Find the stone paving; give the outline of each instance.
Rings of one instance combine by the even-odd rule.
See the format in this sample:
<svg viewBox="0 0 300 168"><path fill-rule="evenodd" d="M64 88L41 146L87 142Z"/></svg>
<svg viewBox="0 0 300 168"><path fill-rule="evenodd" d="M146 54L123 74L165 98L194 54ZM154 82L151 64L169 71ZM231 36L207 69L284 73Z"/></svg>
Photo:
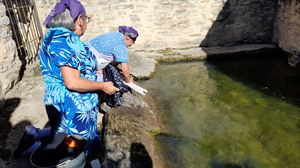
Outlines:
<svg viewBox="0 0 300 168"><path fill-rule="evenodd" d="M37 127L42 128L46 126L48 119L44 108L43 99L43 81L41 76L29 75L31 76L26 76L8 93L4 109L1 109L0 120L1 120L0 133L1 131L0 142L1 142L0 147L1 158L0 159L0 167L23 168L31 167L28 157L17 159L12 158L12 153L18 144L24 129L26 125L33 125Z"/></svg>

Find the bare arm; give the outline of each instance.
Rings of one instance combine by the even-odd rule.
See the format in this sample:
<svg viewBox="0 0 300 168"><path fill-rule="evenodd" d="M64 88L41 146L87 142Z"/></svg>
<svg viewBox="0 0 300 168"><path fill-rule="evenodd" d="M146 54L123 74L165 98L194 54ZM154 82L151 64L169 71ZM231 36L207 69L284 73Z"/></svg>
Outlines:
<svg viewBox="0 0 300 168"><path fill-rule="evenodd" d="M119 90L118 88L114 87L112 82L95 82L88 80L87 80L80 78L80 72L76 69L67 66L64 66L60 67L65 86L69 89L74 91L83 92L88 92L92 91L101 90L108 94L112 94Z"/></svg>
<svg viewBox="0 0 300 168"><path fill-rule="evenodd" d="M129 65L126 63L122 63L120 64L121 66L120 67L122 71L125 82L129 83L134 81L133 80L133 79L130 74Z"/></svg>

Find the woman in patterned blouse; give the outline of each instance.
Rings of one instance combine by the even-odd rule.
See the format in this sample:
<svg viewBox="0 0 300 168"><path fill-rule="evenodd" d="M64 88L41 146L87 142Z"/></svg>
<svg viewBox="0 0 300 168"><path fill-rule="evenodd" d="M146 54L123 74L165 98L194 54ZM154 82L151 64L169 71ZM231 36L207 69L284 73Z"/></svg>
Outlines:
<svg viewBox="0 0 300 168"><path fill-rule="evenodd" d="M48 29L46 33L41 47L39 52L40 66L45 84L45 98L44 100L51 128L52 133L64 132L70 135L79 135L88 141L87 153L88 155L92 153L92 149L95 149L95 144L99 144L100 140L97 128L98 98L96 91L101 90L108 94L112 94L119 90L110 82L96 82L96 75L97 71L96 66L96 60L94 56L85 44L80 40L80 36L84 34L89 19L83 6L78 0L59 0L44 22ZM36 132L27 129L27 133L32 133L36 136L38 128Z"/></svg>
<svg viewBox="0 0 300 168"><path fill-rule="evenodd" d="M113 61L119 64L118 65L118 66L122 72L125 82L129 83L134 81L130 73L129 66L128 53L127 48L133 45L139 35L137 31L137 30L130 26L119 26L118 28L118 32L108 32L97 36L91 39L86 42L87 45L96 57L97 61L98 70L102 69L111 62Z"/></svg>

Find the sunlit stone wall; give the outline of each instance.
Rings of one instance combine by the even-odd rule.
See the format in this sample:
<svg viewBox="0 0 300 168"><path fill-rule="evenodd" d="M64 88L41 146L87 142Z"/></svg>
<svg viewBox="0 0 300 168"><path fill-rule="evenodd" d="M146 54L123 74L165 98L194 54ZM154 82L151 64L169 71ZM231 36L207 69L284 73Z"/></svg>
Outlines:
<svg viewBox="0 0 300 168"><path fill-rule="evenodd" d="M102 33L109 31L116 31L117 25L131 25L137 28L141 36L136 43L135 49L140 50L153 50L171 48L177 48L196 47L200 45L205 46L235 45L245 43L267 43L271 41L272 37L272 28L276 5L276 0L199 0L128 0L81 0L86 7L88 15L92 16L92 22L89 23L87 31L83 38L85 40ZM41 21L44 19L57 0L38 0L36 1Z"/></svg>
<svg viewBox="0 0 300 168"><path fill-rule="evenodd" d="M300 52L300 1L298 0L280 0L279 3L278 10L274 26L274 42L278 43L279 47L285 50L294 54L296 54Z"/></svg>
<svg viewBox="0 0 300 168"><path fill-rule="evenodd" d="M6 9L2 2L0 0L0 110L4 103L4 97L7 92L18 82L21 66L21 62L18 57L16 48L16 44L12 38L12 33L9 19L6 15Z"/></svg>

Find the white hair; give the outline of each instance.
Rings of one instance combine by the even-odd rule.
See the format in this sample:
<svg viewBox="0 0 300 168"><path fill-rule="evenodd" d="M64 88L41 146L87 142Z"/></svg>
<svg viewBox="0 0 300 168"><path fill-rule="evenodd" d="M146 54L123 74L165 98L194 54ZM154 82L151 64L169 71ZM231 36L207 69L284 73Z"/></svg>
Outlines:
<svg viewBox="0 0 300 168"><path fill-rule="evenodd" d="M75 29L75 24L73 19L71 15L69 10L67 8L65 11L61 13L56 15L46 26L47 28L62 27L66 28L72 31L76 30Z"/></svg>

